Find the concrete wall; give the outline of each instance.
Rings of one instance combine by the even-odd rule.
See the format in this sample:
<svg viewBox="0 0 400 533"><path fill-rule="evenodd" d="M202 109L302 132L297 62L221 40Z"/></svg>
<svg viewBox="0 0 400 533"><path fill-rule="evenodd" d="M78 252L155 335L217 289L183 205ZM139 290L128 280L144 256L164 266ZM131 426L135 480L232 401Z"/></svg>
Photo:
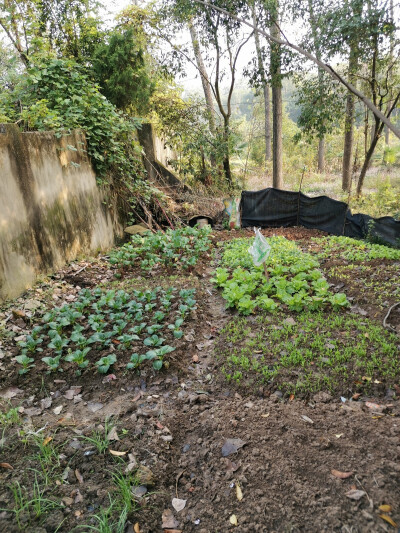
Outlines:
<svg viewBox="0 0 400 533"><path fill-rule="evenodd" d="M170 171L175 172L174 168L170 165L170 161L178 159L178 155L176 151L166 144L164 140L156 135L153 134L154 140L154 146L155 160L159 162Z"/></svg>
<svg viewBox="0 0 400 533"><path fill-rule="evenodd" d="M116 217L106 209L96 182L95 176L85 151L85 138L77 132L58 140L52 132L21 133L15 125L0 125L0 300L16 297L33 284L38 275L59 268L82 253L90 253L111 248L116 234L122 234L122 228ZM79 147L75 152L71 147Z"/></svg>
<svg viewBox="0 0 400 533"><path fill-rule="evenodd" d="M169 164L169 160L177 158L177 154L165 144L165 142L155 134L151 123L143 123L141 127L138 131L138 138L144 152L143 162L149 178L153 183L157 183L161 185L165 185L185 191L189 191L188 187L182 183L176 175L174 170Z"/></svg>

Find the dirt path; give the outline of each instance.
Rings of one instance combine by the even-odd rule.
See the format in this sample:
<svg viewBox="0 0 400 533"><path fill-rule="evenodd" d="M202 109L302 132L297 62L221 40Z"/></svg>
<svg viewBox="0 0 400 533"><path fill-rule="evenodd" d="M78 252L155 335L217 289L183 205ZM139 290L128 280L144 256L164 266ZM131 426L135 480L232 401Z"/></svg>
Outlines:
<svg viewBox="0 0 400 533"><path fill-rule="evenodd" d="M0 450L0 463L8 464L0 469L0 485L5 488L18 482L23 487L32 486L36 478L48 477L43 499L55 494L61 505L33 519L27 507L18 515L3 510L12 508L15 500L8 489L0 492L0 531L10 533L23 530L35 533L68 532L85 523L103 532L95 516L107 505L109 491L114 490L112 471L139 472L135 491L136 509L126 522L126 533L164 533L285 532L364 532L397 531L392 524L400 521L400 404L393 391L385 389L376 399L379 406L367 408L366 401L375 401L372 388L367 394L343 398L322 391L296 400L272 388L245 388L226 381L221 370L223 362L214 349L219 333L233 315L225 310L224 301L209 280L212 270L204 264L194 276L178 281L184 286L197 288L198 306L186 330L178 351L172 353L170 367L160 373L148 369L135 374L120 372L102 377L98 373L88 380L66 374L36 376L35 380L16 378L8 362L9 338L4 333L0 345L3 402L20 408L20 423L6 428ZM29 302L65 300L81 287L110 281L113 273L104 264L90 265L76 277L72 275L83 267L83 262L58 275L54 281L13 305L30 314ZM100 454L92 443L80 438L96 431L106 434L105 420L111 418L115 423L116 434L110 436L106 452ZM17 335L25 330L27 318L11 312L11 308L4 310L8 330ZM177 512L172 505L173 498L186 501L183 510ZM53 439L46 445L56 453L46 453L45 437ZM295 237L307 239L310 235L293 233ZM147 279L147 285L161 281ZM294 230L285 230L288 237Z"/></svg>

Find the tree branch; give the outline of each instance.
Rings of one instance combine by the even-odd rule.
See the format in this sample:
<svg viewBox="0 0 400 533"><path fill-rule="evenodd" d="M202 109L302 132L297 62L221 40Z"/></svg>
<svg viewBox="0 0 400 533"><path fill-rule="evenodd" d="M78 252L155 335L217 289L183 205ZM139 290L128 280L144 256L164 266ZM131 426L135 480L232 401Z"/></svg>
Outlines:
<svg viewBox="0 0 400 533"><path fill-rule="evenodd" d="M268 41L283 46L288 47L296 51L300 54L306 57L342 84L352 93L363 102L365 106L395 134L400 139L400 129L395 126L369 99L348 81L338 73L329 65L320 60L302 48L288 41L284 41L276 37L272 37L269 33L253 26L253 24L231 13L227 10L201 0L194 0L198 3L214 9L253 29L253 30L257 29L259 33L263 35Z"/></svg>

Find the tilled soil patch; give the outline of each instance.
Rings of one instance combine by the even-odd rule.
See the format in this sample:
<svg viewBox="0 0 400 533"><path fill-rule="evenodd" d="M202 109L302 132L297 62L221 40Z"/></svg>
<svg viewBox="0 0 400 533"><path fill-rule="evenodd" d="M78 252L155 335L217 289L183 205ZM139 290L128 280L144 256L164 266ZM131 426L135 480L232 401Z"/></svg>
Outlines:
<svg viewBox="0 0 400 533"><path fill-rule="evenodd" d="M63 533L78 531L101 530L95 516L109 505L109 496L115 494L114 473L142 470L142 477L136 480L134 490L135 510L128 515L125 533L142 533L309 532L365 533L397 530L392 524L400 522L400 407L396 385L389 392L383 383L370 389L378 397L343 397L322 392L299 399L285 396L273 386L240 390L225 380L215 349L218 333L236 313L225 311L225 302L208 280L212 272L207 258L194 276L180 275L178 282L197 289L198 310L192 316L178 350L168 355L170 366L156 373L149 365L140 372L125 373L122 368L104 376L94 373L79 378L69 371L50 375L36 372L35 379L11 376L12 365L4 354L12 343L6 331L0 343L1 388L4 397L1 410L22 406L19 422L0 429L0 462L9 466L0 466L0 532ZM28 300L21 299L3 313L7 328L18 336L34 319L41 298L59 305L83 287L94 287L102 283L115 289L115 270L105 261L97 264L74 263L39 292L32 291ZM18 527L15 513L9 512L16 505L9 487L19 482L27 498L32 498L35 471L39 481L48 475L48 484L42 483L43 496L57 502L58 506L38 517L23 511ZM302 228L273 228L262 232L304 241L322 233ZM100 453L88 439L96 431L104 436L106 419L115 425L115 432L110 435L105 450ZM166 284L170 273L159 272L131 283L150 287L159 284L162 275ZM355 297L352 304L364 308L356 289L356 278L340 289ZM241 232L218 232L213 242L239 236L253 236L252 229ZM173 498L186 501L183 510L177 512L172 503ZM12 308L25 310L25 317L12 314ZM56 451L42 466L47 449ZM397 314L393 314L391 324L396 324ZM360 321L369 319L359 313Z"/></svg>

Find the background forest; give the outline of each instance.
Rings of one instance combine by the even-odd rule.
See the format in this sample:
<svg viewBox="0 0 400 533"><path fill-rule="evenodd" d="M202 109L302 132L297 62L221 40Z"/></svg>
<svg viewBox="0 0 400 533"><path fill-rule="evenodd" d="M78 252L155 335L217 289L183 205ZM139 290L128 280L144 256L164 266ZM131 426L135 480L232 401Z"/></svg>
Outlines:
<svg viewBox="0 0 400 533"><path fill-rule="evenodd" d="M133 204L146 205L156 193L147 181L136 133L143 121L149 121L177 155L171 163L181 179L204 194L233 194L241 189L259 189L271 186L304 191L349 200L354 211L359 209L374 216L400 215L399 65L399 9L392 1L299 0L295 2L272 0L215 0L212 4L195 0L153 0L121 4L113 20L98 3L91 0L7 0L0 3L0 122L15 122L24 130L55 130L59 136L76 127L86 131L88 149L100 183L128 189Z"/></svg>

